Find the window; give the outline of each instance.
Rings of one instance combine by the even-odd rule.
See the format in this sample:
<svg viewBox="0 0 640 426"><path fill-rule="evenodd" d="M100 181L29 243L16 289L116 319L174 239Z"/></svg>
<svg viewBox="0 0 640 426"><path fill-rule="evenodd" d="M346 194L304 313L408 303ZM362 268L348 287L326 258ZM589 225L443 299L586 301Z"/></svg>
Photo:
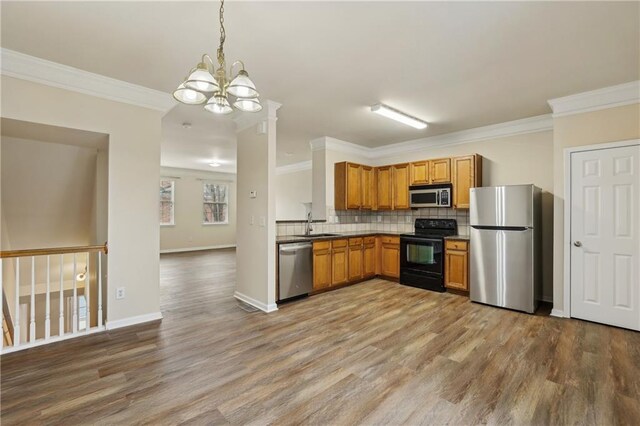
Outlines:
<svg viewBox="0 0 640 426"><path fill-rule="evenodd" d="M168 180L160 180L160 203L159 207L160 219L160 225L174 225L174 190L175 186L174 181Z"/></svg>
<svg viewBox="0 0 640 426"><path fill-rule="evenodd" d="M228 185L212 183L203 183L203 224L228 224L228 195L229 189Z"/></svg>

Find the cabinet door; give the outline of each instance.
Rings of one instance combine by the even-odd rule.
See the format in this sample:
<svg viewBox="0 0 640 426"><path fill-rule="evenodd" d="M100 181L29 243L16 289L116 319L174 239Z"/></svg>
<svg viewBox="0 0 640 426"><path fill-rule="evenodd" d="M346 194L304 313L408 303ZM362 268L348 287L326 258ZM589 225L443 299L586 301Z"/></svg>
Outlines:
<svg viewBox="0 0 640 426"><path fill-rule="evenodd" d="M470 207L469 200L469 192L470 188L481 186L481 177L482 173L481 162L481 157L478 155L470 155L472 156L457 157L452 159L453 175L452 181L453 191L453 198L452 203L454 208L463 208L467 209Z"/></svg>
<svg viewBox="0 0 640 426"><path fill-rule="evenodd" d="M420 162L411 163L410 168L410 184L413 185L425 184L429 184L429 161L422 161Z"/></svg>
<svg viewBox="0 0 640 426"><path fill-rule="evenodd" d="M377 168L377 206L379 210L391 210L393 206L392 199L393 195L392 184L392 170L391 166L386 166Z"/></svg>
<svg viewBox="0 0 640 426"><path fill-rule="evenodd" d="M381 274L388 277L399 278L400 268L400 258L399 260L400 251L399 238L389 237L382 237L381 258Z"/></svg>
<svg viewBox="0 0 640 426"><path fill-rule="evenodd" d="M362 199L361 208L364 209L369 209L369 210L374 208L374 195L376 191L375 184L375 176L373 167L367 166L361 166L361 177L362 181L361 185L362 193Z"/></svg>
<svg viewBox="0 0 640 426"><path fill-rule="evenodd" d="M348 251L349 255L348 262L348 267L349 273L348 277L349 281L357 281L362 279L363 273L363 253L362 238L355 238L349 240L349 246Z"/></svg>
<svg viewBox="0 0 640 426"><path fill-rule="evenodd" d="M409 195L409 164L392 165L393 169L393 209L397 210L410 208Z"/></svg>
<svg viewBox="0 0 640 426"><path fill-rule="evenodd" d="M430 173L431 183L446 183L451 182L451 163L450 158L445 158L441 159L430 160Z"/></svg>
<svg viewBox="0 0 640 426"><path fill-rule="evenodd" d="M374 240L371 242L365 242L363 250L363 277L367 278L372 277L376 275L376 252L375 237L369 237Z"/></svg>
<svg viewBox="0 0 640 426"><path fill-rule="evenodd" d="M313 258L313 289L317 290L329 287L331 284L332 279L331 268L331 254L329 242L320 242L314 243Z"/></svg>
<svg viewBox="0 0 640 426"><path fill-rule="evenodd" d="M361 175L362 171L362 166L354 163L347 163L347 209L360 209L362 202L362 179Z"/></svg>
<svg viewBox="0 0 640 426"><path fill-rule="evenodd" d="M344 284L348 282L348 254L347 239L343 240L334 240L332 243L332 285Z"/></svg>
<svg viewBox="0 0 640 426"><path fill-rule="evenodd" d="M447 250L445 254L445 286L448 288L465 291L469 291L468 280L468 252L460 250Z"/></svg>

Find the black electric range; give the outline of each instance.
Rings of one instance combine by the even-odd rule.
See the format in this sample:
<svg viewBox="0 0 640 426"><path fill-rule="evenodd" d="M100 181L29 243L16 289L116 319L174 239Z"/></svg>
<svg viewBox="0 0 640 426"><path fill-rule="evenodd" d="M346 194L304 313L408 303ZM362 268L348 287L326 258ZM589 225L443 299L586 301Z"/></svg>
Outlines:
<svg viewBox="0 0 640 426"><path fill-rule="evenodd" d="M400 284L441 292L445 292L444 279L444 237L457 234L457 223L455 219L439 219L417 218L414 227L415 232L400 235Z"/></svg>

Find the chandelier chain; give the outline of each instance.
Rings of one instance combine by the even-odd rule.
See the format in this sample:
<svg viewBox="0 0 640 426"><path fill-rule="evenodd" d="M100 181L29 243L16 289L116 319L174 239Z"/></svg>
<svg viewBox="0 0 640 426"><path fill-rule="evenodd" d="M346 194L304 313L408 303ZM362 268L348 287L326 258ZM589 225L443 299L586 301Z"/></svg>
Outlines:
<svg viewBox="0 0 640 426"><path fill-rule="evenodd" d="M226 38L226 34L224 26L224 0L221 0L220 10L219 14L220 30L220 45L217 52L217 58L220 66L224 68L225 63L224 50L223 52L224 43Z"/></svg>

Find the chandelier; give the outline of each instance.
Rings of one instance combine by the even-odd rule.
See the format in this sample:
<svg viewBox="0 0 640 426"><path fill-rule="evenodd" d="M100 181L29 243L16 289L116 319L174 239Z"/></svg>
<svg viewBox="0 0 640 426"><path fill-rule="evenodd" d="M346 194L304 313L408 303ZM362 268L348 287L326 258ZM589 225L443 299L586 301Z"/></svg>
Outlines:
<svg viewBox="0 0 640 426"><path fill-rule="evenodd" d="M224 44L226 37L224 25L224 0L221 0L219 15L220 29L220 44L217 50L218 69L208 54L203 55L200 63L190 71L186 78L173 93L174 98L182 103L192 105L205 104L203 109L216 114L227 114L233 111L229 99L229 95L234 96L233 106L243 112L257 112L262 109L254 83L250 79L242 61L237 61L232 64L227 75L224 51ZM233 71L236 66L241 67L232 79L227 78L233 75Z"/></svg>

